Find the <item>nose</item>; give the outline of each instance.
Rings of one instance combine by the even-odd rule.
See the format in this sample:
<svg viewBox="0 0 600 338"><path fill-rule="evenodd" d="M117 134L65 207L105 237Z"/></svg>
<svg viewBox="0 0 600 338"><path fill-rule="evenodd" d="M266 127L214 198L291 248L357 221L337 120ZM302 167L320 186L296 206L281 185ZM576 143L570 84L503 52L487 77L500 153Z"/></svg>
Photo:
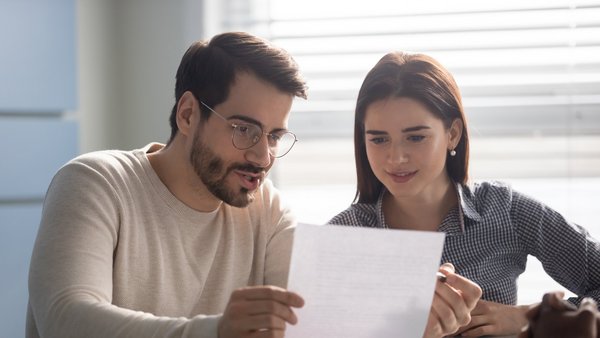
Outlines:
<svg viewBox="0 0 600 338"><path fill-rule="evenodd" d="M405 147L400 143L394 143L390 149L390 154L389 152L388 160L392 163L407 163L409 159L409 155Z"/></svg>
<svg viewBox="0 0 600 338"><path fill-rule="evenodd" d="M268 142L267 135L262 134L260 141L246 151L246 160L250 162L257 167L268 168L271 164L273 160Z"/></svg>

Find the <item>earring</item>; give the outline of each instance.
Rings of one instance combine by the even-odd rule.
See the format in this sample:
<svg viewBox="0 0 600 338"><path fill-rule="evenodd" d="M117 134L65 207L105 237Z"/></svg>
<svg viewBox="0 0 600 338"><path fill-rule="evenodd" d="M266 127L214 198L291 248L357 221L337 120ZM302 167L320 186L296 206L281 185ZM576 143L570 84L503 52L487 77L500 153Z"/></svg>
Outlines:
<svg viewBox="0 0 600 338"><path fill-rule="evenodd" d="M456 152L453 148L451 151L450 149L450 153L449 151L450 156L454 157L456 154Z"/></svg>

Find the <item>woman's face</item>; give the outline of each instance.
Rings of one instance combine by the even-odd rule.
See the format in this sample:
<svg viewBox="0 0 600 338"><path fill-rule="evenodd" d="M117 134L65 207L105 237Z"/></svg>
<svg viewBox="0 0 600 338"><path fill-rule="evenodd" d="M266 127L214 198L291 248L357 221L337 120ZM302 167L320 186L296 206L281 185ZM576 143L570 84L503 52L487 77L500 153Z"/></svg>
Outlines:
<svg viewBox="0 0 600 338"><path fill-rule="evenodd" d="M450 129L445 128L442 121L419 102L410 98L400 97L386 99L374 102L367 107L364 121L365 131L366 152L371 167L376 176L395 198L416 197L426 198L440 189L444 189L450 181L445 168L446 157L449 150L454 148L458 143L459 131L457 137L453 137L460 123L454 123Z"/></svg>

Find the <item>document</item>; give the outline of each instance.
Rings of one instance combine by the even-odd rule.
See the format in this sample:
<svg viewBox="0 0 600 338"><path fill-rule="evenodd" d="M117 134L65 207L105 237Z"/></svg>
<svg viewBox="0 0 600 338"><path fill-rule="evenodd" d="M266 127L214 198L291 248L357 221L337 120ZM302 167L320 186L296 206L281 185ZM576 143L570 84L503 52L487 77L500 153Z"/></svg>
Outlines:
<svg viewBox="0 0 600 338"><path fill-rule="evenodd" d="M301 295L305 301L304 308L293 309L298 317L297 325L287 325L286 338L325 337L330 338L351 338L422 337L426 325L433 296L437 272L439 267L444 238L444 233L342 226L299 224L295 231L289 277L288 289Z"/></svg>

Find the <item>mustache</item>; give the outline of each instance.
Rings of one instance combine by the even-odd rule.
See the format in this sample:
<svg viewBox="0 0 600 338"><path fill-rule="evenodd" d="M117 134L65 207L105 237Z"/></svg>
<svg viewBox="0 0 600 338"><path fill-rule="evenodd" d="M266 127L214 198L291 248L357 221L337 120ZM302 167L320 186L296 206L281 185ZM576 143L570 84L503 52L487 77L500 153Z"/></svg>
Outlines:
<svg viewBox="0 0 600 338"><path fill-rule="evenodd" d="M230 166L228 171L239 170L257 174L262 172L266 172L264 168L255 166L251 164L242 164L238 163Z"/></svg>

